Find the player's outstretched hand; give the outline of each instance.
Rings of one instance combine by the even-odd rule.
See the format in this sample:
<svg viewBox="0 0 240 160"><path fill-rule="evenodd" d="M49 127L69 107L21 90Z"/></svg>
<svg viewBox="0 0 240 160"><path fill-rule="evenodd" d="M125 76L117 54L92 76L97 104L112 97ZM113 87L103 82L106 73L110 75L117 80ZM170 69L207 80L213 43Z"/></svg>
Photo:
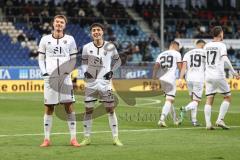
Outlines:
<svg viewBox="0 0 240 160"><path fill-rule="evenodd" d="M108 80L112 79L113 73L114 72L111 71L107 72L103 77L106 79L104 80Z"/></svg>

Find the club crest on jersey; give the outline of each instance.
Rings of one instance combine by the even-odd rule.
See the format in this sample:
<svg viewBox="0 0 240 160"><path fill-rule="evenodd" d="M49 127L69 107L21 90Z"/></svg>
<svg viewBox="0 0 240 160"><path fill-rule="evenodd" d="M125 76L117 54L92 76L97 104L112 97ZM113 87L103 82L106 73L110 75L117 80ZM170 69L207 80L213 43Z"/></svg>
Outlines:
<svg viewBox="0 0 240 160"><path fill-rule="evenodd" d="M66 44L67 44L67 40L64 40L63 43Z"/></svg>
<svg viewBox="0 0 240 160"><path fill-rule="evenodd" d="M90 50L90 54L93 54L93 52L94 51Z"/></svg>
<svg viewBox="0 0 240 160"><path fill-rule="evenodd" d="M50 43L52 42L48 42L48 45L52 44Z"/></svg>

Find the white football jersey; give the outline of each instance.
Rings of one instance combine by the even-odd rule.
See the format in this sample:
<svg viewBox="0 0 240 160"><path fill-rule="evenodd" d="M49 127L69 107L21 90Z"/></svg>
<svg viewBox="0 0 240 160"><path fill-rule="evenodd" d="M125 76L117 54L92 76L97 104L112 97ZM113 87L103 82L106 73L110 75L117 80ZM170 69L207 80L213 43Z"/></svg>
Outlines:
<svg viewBox="0 0 240 160"><path fill-rule="evenodd" d="M119 59L119 56L117 51L115 47L112 43L105 41L104 40L104 44L100 47L94 46L96 45L92 42L88 43L89 44L84 45L82 52L82 58L83 60L87 60L87 72L91 74L95 79L104 79L103 77L107 72L111 71L111 69L112 61L115 60Z"/></svg>
<svg viewBox="0 0 240 160"><path fill-rule="evenodd" d="M227 56L227 49L225 44L221 42L208 42L204 47L205 51L206 49L205 55L206 53L205 64L206 62L205 77L207 79L221 79L225 78L224 64L224 60L222 60L222 56Z"/></svg>
<svg viewBox="0 0 240 160"><path fill-rule="evenodd" d="M203 49L193 49L186 53L183 58L183 62L187 62L187 66L186 79L187 81L198 82L204 82L204 78L205 62L205 50Z"/></svg>
<svg viewBox="0 0 240 160"><path fill-rule="evenodd" d="M159 54L159 55L156 60L157 61L155 62L160 64L160 73L159 78L160 80L172 83L172 84L175 83L176 78L177 64L177 63L181 62L181 54L178 52L174 50L168 50Z"/></svg>
<svg viewBox="0 0 240 160"><path fill-rule="evenodd" d="M61 72L61 68L60 66L70 60L70 55L77 54L78 51L77 48L74 38L72 36L68 35L65 34L62 38L58 39L54 38L52 34L50 34L41 38L38 50L39 54L45 54L45 56L46 70L48 74L52 74L53 71L58 71L54 73L56 73L59 75L63 74L64 73L63 69Z"/></svg>

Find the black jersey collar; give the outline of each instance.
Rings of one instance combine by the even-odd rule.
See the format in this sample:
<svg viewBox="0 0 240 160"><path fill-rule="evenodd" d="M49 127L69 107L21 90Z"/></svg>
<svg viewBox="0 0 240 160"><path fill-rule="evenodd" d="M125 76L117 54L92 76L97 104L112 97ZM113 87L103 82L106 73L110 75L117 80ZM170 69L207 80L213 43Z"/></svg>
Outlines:
<svg viewBox="0 0 240 160"><path fill-rule="evenodd" d="M95 46L97 45L93 42L93 43L96 48L102 48L104 46L105 42L104 40L103 43L101 46L97 47L99 46Z"/></svg>
<svg viewBox="0 0 240 160"><path fill-rule="evenodd" d="M52 38L56 39L60 39L64 37L65 35L64 33L63 36L58 38L54 37L53 32L52 34Z"/></svg>

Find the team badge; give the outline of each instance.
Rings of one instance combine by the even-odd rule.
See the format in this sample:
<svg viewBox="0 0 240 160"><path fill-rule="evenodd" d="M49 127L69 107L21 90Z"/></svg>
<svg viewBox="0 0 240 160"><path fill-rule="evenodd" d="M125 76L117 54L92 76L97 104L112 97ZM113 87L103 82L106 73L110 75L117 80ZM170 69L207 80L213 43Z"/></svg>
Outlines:
<svg viewBox="0 0 240 160"><path fill-rule="evenodd" d="M90 54L93 54L93 52L94 51L90 50Z"/></svg>
<svg viewBox="0 0 240 160"><path fill-rule="evenodd" d="M64 40L63 43L66 44L67 44L67 40Z"/></svg>
<svg viewBox="0 0 240 160"><path fill-rule="evenodd" d="M52 44L50 43L52 42L48 42L48 45Z"/></svg>

